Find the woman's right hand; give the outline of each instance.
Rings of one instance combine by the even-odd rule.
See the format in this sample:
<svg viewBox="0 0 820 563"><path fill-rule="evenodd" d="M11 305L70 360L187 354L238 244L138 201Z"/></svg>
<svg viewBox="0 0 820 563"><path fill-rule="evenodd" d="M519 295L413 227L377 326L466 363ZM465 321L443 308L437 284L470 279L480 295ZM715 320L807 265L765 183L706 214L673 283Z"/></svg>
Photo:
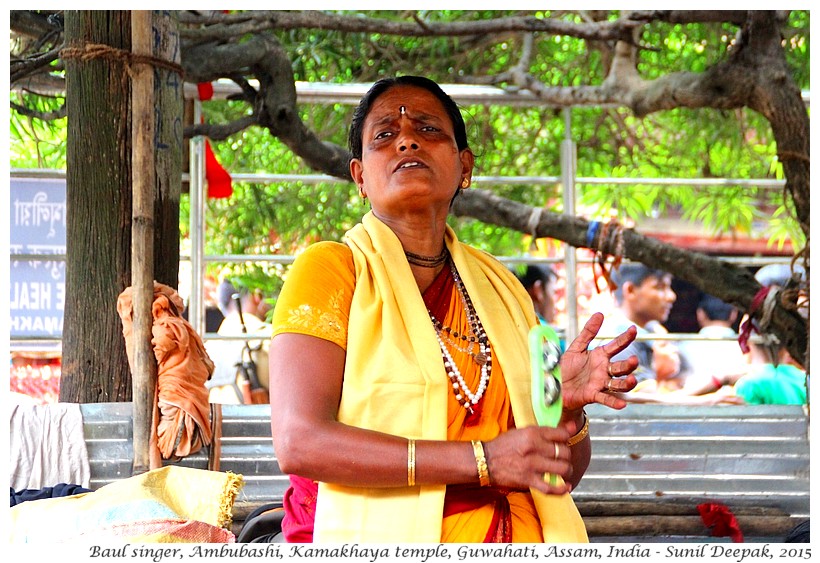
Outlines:
<svg viewBox="0 0 820 563"><path fill-rule="evenodd" d="M558 485L551 485L544 478L545 474L559 475L568 482L573 470L570 460L570 448L566 443L570 436L568 429L561 427L556 428L537 426L508 430L494 439L484 443L491 485L496 486L524 489L532 487L547 494L562 494L570 491L571 487L558 480Z"/></svg>

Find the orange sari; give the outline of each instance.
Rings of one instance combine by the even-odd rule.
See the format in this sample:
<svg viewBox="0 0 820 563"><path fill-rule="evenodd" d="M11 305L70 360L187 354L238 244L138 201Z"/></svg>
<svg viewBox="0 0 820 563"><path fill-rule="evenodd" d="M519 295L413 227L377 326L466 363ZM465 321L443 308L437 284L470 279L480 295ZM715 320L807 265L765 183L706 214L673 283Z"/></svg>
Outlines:
<svg viewBox="0 0 820 563"><path fill-rule="evenodd" d="M346 349L348 316L355 282L352 259L349 248L344 244L324 242L314 245L306 253L309 257L294 264L277 302L273 317L274 334L294 332L316 336L333 342ZM541 526L530 492L502 490L494 487L480 488L477 483L473 486L447 486L441 537L441 542L478 543L494 541L538 543L543 541ZM499 363L494 361L488 387L472 415L460 405L453 393L448 394L447 439L455 441L483 440L488 441L514 426L510 400ZM318 489L315 482L292 476L292 485L285 497L286 518L283 526L288 542L312 542L312 521ZM468 321L448 266L447 266L423 296L428 307L442 323L460 333L467 333ZM450 352L467 384L472 390L477 388L480 375L479 367L468 354L449 348Z"/></svg>

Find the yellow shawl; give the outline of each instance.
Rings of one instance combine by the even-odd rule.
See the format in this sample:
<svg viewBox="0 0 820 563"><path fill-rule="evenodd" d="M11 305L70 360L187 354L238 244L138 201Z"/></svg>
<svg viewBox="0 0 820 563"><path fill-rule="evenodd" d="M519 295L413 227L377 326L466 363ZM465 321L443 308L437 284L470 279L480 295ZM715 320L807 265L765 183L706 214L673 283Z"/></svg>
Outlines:
<svg viewBox="0 0 820 563"><path fill-rule="evenodd" d="M397 236L370 212L345 235L352 252L357 279L350 310L344 384L338 418L346 424L416 439L446 440L447 399L450 388L430 318ZM343 542L440 543L445 485L369 489L319 483L314 534L314 542ZM459 242L449 226L444 240L492 344L498 362L502 365L517 427L536 424L530 402L530 375L527 333L535 321L530 298L506 267L489 255ZM588 541L583 522L570 496L548 496L532 490L546 543Z"/></svg>

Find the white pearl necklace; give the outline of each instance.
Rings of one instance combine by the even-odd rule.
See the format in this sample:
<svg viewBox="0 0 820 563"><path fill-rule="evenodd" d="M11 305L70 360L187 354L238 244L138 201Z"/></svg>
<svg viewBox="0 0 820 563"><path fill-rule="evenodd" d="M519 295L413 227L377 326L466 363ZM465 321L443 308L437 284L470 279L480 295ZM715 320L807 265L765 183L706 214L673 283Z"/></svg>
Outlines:
<svg viewBox="0 0 820 563"><path fill-rule="evenodd" d="M468 386L440 335L440 329L441 323L428 311L436 332L436 337L442 353L445 369L450 380L456 398L459 402L470 414L474 414L473 406L478 404L487 388L490 379L492 366L492 357L488 339L455 267L451 260L450 265L452 274L470 326L478 340L479 354L475 355L470 354L474 359L478 356L485 361L480 361L480 379L476 390L472 391Z"/></svg>

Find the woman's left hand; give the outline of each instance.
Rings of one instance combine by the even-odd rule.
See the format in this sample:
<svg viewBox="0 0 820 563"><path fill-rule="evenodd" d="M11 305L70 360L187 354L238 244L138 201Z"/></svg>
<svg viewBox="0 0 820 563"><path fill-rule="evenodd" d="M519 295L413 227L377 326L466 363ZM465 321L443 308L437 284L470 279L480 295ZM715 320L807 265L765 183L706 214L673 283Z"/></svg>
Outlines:
<svg viewBox="0 0 820 563"><path fill-rule="evenodd" d="M589 345L598 333L604 319L602 313L595 313L586 323L582 331L563 354L561 361L563 408L567 411L577 410L591 403L600 403L615 409L623 409L628 403L612 393L628 392L637 385L637 380L632 373L638 366L638 358L634 355L625 360L610 362L611 358L623 350L635 339L637 332L636 328L632 326L613 340L599 347L589 349Z"/></svg>

